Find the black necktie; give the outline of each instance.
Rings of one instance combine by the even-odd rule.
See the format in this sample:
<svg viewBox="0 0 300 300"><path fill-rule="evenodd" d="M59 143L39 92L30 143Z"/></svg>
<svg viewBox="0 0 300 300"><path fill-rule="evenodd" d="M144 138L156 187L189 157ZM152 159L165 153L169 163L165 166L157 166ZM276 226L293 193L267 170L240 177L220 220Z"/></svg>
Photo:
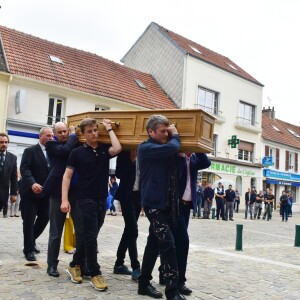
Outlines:
<svg viewBox="0 0 300 300"><path fill-rule="evenodd" d="M45 156L47 163L48 168L50 169L51 166L49 158L46 151L45 152Z"/></svg>
<svg viewBox="0 0 300 300"><path fill-rule="evenodd" d="M4 168L4 153L2 152L0 152L0 172L2 172Z"/></svg>

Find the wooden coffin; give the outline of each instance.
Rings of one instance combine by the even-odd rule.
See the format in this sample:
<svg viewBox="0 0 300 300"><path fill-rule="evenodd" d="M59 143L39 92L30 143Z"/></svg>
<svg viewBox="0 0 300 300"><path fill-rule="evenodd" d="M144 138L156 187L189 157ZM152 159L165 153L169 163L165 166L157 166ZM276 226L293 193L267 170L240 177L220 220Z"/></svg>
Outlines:
<svg viewBox="0 0 300 300"><path fill-rule="evenodd" d="M153 114L161 114L166 116L169 120L170 124L175 123L181 138L181 150L185 151L211 153L213 149L214 117L205 112L200 109L189 109L181 110L147 110L125 111L111 111L89 112L68 116L68 126L78 126L83 118L94 118L98 120L99 124L99 142L104 143L110 143L109 135L102 124L100 122L105 118L109 119L113 122L115 122L112 126L124 150L125 149L136 148L140 143L148 138L146 130L146 124L149 117ZM85 141L78 127L76 132L81 142Z"/></svg>

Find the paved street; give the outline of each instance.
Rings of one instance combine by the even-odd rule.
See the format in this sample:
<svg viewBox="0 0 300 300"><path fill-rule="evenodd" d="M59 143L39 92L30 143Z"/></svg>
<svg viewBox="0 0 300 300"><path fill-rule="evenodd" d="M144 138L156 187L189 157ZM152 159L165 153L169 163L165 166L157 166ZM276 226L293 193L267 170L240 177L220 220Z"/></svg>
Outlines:
<svg viewBox="0 0 300 300"><path fill-rule="evenodd" d="M191 245L187 275L188 279L187 285L193 289L193 294L186 299L300 299L300 248L294 248L295 224L300 223L300 215L296 215L287 222L282 223L277 210L272 221L244 220L243 213L234 214L235 222L228 222L213 220L190 219L190 237ZM109 289L105 292L98 292L89 285L88 280L79 285L73 284L67 277L63 271L71 259L71 255L61 252L58 269L62 275L58 278L49 277L46 273L46 254L48 234L48 227L37 243L41 249L36 266L26 266L27 262L22 254L22 218L11 218L3 219L1 212L0 223L0 299L45 299L49 300L68 299L152 299L137 295L137 284L131 280L130 276L113 275L113 268L117 246L123 229L123 219L119 213L117 217L107 216L98 239L100 252L98 258L104 275L109 285ZM139 254L141 259L147 236L148 222L145 217L141 217L139 223L140 234L138 241ZM243 238L243 251L235 251L236 223L244 225ZM163 287L158 284L158 264L154 272L153 284L163 292Z"/></svg>

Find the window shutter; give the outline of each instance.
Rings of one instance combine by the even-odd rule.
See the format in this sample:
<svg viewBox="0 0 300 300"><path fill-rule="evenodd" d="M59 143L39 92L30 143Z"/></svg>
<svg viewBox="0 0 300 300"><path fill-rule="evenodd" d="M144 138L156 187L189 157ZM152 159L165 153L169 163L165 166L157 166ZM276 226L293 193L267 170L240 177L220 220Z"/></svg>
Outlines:
<svg viewBox="0 0 300 300"><path fill-rule="evenodd" d="M278 169L279 169L279 159L280 151L277 147L276 149L276 157L275 168Z"/></svg>
<svg viewBox="0 0 300 300"><path fill-rule="evenodd" d="M269 156L269 146L265 145L265 156Z"/></svg>
<svg viewBox="0 0 300 300"><path fill-rule="evenodd" d="M251 143L244 141L240 141L240 143L238 145L238 149L241 150L253 152L254 148L254 145L255 144Z"/></svg>
<svg viewBox="0 0 300 300"><path fill-rule="evenodd" d="M289 169L289 151L286 151L285 164L285 170L288 171Z"/></svg>
<svg viewBox="0 0 300 300"><path fill-rule="evenodd" d="M297 174L298 170L298 153L295 153L295 171Z"/></svg>

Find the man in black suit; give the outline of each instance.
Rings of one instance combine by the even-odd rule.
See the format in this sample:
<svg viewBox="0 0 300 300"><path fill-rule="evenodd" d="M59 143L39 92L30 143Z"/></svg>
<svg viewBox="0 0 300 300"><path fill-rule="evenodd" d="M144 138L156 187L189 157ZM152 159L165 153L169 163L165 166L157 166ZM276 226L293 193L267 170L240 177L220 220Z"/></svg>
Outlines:
<svg viewBox="0 0 300 300"><path fill-rule="evenodd" d="M46 150L50 160L51 166L51 170L44 186L44 190L50 194L50 210L49 214L50 220L50 224L48 248L47 261L48 265L47 272L49 276L58 277L60 273L57 271L58 259L62 235L66 214L66 213L61 212L60 208L61 204L62 180L70 153L77 145L78 140L76 135L74 126L67 128L66 124L62 122L59 122L54 125L54 134L55 136L53 140L46 143ZM78 217L76 206L72 204L72 212L71 212L74 224L76 235L76 248L83 247L82 241L81 230L78 226L79 215ZM74 198L74 189L70 188L70 196L71 202Z"/></svg>
<svg viewBox="0 0 300 300"><path fill-rule="evenodd" d="M18 191L17 182L17 157L13 154L7 151L8 143L9 145L9 140L8 135L4 133L0 133L0 212L3 208L3 218L7 218L8 201L9 195L9 189L10 191L10 199L11 203L15 202L17 198L17 189Z"/></svg>
<svg viewBox="0 0 300 300"><path fill-rule="evenodd" d="M43 192L43 186L49 173L50 168L50 164L45 147L46 142L53 139L53 132L51 128L47 127L43 127L40 131L39 138L39 143L28 148L24 151L21 162L20 169L22 180L20 188L21 201L20 205L23 222L24 248L23 251L27 260L30 261L36 261L35 253L39 253L40 251L35 243L36 239L41 235L48 223L49 219L49 196Z"/></svg>
<svg viewBox="0 0 300 300"><path fill-rule="evenodd" d="M141 209L141 200L139 188L139 175L137 171L137 162L136 158L137 154L135 149L130 151L123 151L117 156L116 175L120 180L120 184L115 196L116 199L120 200L122 210L122 214L125 224L124 230L117 251L117 259L114 268L114 274L120 274L131 275L133 280L138 281L141 272L140 267L140 263L138 259L137 243L138 233L138 224L137 224ZM131 261L132 272L128 270L128 269L124 264L125 257L127 250Z"/></svg>

